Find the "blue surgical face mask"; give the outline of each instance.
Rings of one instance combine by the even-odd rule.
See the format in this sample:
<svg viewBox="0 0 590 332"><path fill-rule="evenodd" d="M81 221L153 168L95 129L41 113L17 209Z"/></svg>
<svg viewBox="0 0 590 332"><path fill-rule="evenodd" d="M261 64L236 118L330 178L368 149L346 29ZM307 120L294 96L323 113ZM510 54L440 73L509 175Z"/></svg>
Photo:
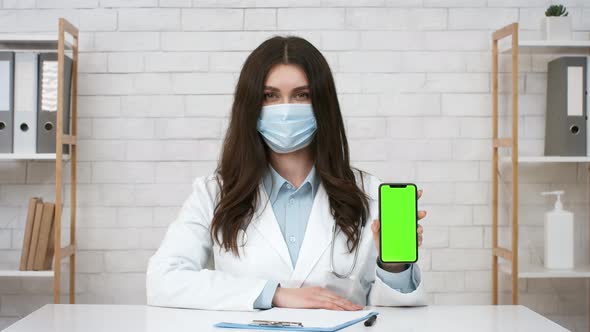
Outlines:
<svg viewBox="0 0 590 332"><path fill-rule="evenodd" d="M286 103L263 106L257 124L257 129L260 133L267 144L272 150L278 153L289 153L304 148L310 144L317 127L315 118L311 104L298 104Z"/></svg>

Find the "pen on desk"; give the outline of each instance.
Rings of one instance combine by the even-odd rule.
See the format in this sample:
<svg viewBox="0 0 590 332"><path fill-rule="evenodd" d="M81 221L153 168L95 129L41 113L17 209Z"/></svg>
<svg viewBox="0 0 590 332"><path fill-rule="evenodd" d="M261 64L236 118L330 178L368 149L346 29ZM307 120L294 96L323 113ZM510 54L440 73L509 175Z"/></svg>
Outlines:
<svg viewBox="0 0 590 332"><path fill-rule="evenodd" d="M374 325L375 322L377 318L377 315L374 315L372 316L365 321L364 324L366 326L370 326Z"/></svg>

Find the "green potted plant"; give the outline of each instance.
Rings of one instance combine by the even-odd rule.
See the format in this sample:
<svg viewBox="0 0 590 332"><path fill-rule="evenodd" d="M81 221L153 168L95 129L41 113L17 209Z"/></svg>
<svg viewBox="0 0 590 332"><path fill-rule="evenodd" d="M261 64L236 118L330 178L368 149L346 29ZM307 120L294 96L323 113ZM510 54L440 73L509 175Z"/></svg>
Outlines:
<svg viewBox="0 0 590 332"><path fill-rule="evenodd" d="M572 38L571 27L571 18L568 14L566 7L562 5L550 5L545 12L544 27L545 39L550 40L569 40Z"/></svg>

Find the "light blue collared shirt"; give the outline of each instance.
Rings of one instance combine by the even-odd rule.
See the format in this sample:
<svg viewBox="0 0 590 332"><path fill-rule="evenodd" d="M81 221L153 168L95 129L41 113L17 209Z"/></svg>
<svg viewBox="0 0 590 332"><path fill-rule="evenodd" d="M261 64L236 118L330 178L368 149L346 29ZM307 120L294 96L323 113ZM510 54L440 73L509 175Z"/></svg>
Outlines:
<svg viewBox="0 0 590 332"><path fill-rule="evenodd" d="M282 177L269 163L263 178L263 183L284 239L287 245L293 267L295 266L303 239L314 199L320 184L320 180L316 173L315 164L301 185L298 189L291 183ZM399 273L393 273L384 270L377 265L376 270L377 276L390 287L404 293L408 293L414 291L419 283L417 276L414 272L414 264L409 264L409 268ZM278 285L277 281L269 280L254 303L254 308L261 309L267 309L272 307L272 299Z"/></svg>

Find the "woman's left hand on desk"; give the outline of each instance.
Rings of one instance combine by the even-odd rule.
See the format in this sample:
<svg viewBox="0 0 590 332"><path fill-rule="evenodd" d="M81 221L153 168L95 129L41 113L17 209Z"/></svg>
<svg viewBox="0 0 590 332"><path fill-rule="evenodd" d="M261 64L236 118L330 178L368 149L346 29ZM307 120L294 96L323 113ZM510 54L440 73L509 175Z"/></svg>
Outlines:
<svg viewBox="0 0 590 332"><path fill-rule="evenodd" d="M379 255L380 231L380 219L374 219L371 227L373 234L374 242ZM387 263L383 264L384 269L393 272L401 272L407 264L399 263ZM418 224L417 230L418 236L418 246L420 247L422 243L423 235L423 229L422 225ZM426 216L426 211L421 209L418 213L418 221L422 219ZM422 194L422 188L417 193L418 200Z"/></svg>

